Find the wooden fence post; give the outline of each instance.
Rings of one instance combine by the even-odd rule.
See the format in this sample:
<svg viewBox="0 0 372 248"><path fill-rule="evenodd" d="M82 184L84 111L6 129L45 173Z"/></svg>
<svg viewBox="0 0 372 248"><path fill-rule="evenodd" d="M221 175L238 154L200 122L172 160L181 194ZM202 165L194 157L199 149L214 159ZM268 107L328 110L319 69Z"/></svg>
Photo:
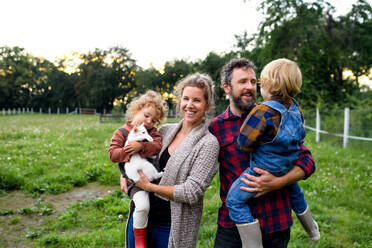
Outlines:
<svg viewBox="0 0 372 248"><path fill-rule="evenodd" d="M316 142L319 142L320 140L320 117L319 108L316 108Z"/></svg>
<svg viewBox="0 0 372 248"><path fill-rule="evenodd" d="M343 143L343 148L346 148L347 147L349 132L349 116L350 110L349 108L345 108L344 115L344 126Z"/></svg>

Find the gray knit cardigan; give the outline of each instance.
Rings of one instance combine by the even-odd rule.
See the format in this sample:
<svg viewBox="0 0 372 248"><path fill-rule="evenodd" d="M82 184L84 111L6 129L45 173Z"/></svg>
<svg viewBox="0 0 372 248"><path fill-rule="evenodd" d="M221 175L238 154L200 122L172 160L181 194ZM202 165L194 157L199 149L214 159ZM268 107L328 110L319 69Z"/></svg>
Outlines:
<svg viewBox="0 0 372 248"><path fill-rule="evenodd" d="M171 210L171 230L168 248L191 248L196 247L197 237L202 215L204 194L218 170L218 164L219 144L216 138L208 130L208 123L204 123L194 128L179 146L169 159L166 165L164 173L159 185L174 185L174 200L170 202ZM177 124L167 124L160 127L159 131L162 137L162 149L158 156L160 156L172 141L182 125L182 121Z"/></svg>

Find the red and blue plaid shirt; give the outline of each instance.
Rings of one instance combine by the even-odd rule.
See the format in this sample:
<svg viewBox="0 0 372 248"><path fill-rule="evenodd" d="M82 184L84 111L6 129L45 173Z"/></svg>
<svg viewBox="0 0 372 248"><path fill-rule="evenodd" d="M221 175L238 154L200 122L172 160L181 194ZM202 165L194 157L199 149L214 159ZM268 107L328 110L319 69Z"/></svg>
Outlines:
<svg viewBox="0 0 372 248"><path fill-rule="evenodd" d="M219 177L220 175L220 197L222 201L222 205L219 209L218 218L218 224L224 227L230 228L235 226L235 223L230 219L226 205L226 199L229 189L232 184L241 174L246 168L249 163L250 154L239 149L237 143L237 138L239 135L240 128L247 116L247 114L242 115L241 117L234 115L228 106L225 112L213 119L210 125L210 130L218 139L220 146L219 160L220 164ZM291 212L291 207L288 189L285 187L282 189L270 192L258 198L253 198L248 204L253 216L259 220L262 229L264 233L270 233L288 229L293 223ZM303 144L301 147L301 153L295 164L301 167L305 173L305 178L309 177L315 170L315 164L310 152Z"/></svg>

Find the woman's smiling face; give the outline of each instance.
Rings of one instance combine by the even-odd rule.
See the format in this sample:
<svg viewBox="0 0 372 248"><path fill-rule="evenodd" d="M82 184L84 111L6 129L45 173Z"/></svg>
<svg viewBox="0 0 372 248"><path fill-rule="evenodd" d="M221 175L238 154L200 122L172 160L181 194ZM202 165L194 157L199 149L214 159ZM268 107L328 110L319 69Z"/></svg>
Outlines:
<svg viewBox="0 0 372 248"><path fill-rule="evenodd" d="M202 121L205 114L209 107L206 100L205 95L204 89L196 87L190 86L186 86L182 93L180 106L180 110L185 122L194 126L199 125Z"/></svg>

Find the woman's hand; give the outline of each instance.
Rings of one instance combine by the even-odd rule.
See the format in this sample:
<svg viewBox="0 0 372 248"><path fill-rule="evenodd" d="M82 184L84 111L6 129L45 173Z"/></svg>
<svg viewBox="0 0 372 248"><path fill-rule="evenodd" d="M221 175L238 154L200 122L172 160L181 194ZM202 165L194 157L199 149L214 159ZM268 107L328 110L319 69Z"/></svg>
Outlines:
<svg viewBox="0 0 372 248"><path fill-rule="evenodd" d="M130 156L138 152L143 148L141 143L136 141L129 141L127 145L124 147L124 151L130 155Z"/></svg>
<svg viewBox="0 0 372 248"><path fill-rule="evenodd" d="M120 177L120 185L121 191L126 193L127 195L128 193L127 179L125 178L123 178L122 174Z"/></svg>
<svg viewBox="0 0 372 248"><path fill-rule="evenodd" d="M148 192L152 192L151 190L151 186L153 185L145 175L142 170L139 170L138 172L140 176L139 180L135 182L136 186Z"/></svg>
<svg viewBox="0 0 372 248"><path fill-rule="evenodd" d="M244 173L244 177L241 178L241 181L251 187L240 187L240 189L244 191L257 193L254 198L259 197L271 191L277 190L286 185L284 184L283 183L282 177L277 177L273 175L269 172L265 170L258 168L254 168L254 171L259 174L261 175L259 176L253 176L246 173Z"/></svg>

